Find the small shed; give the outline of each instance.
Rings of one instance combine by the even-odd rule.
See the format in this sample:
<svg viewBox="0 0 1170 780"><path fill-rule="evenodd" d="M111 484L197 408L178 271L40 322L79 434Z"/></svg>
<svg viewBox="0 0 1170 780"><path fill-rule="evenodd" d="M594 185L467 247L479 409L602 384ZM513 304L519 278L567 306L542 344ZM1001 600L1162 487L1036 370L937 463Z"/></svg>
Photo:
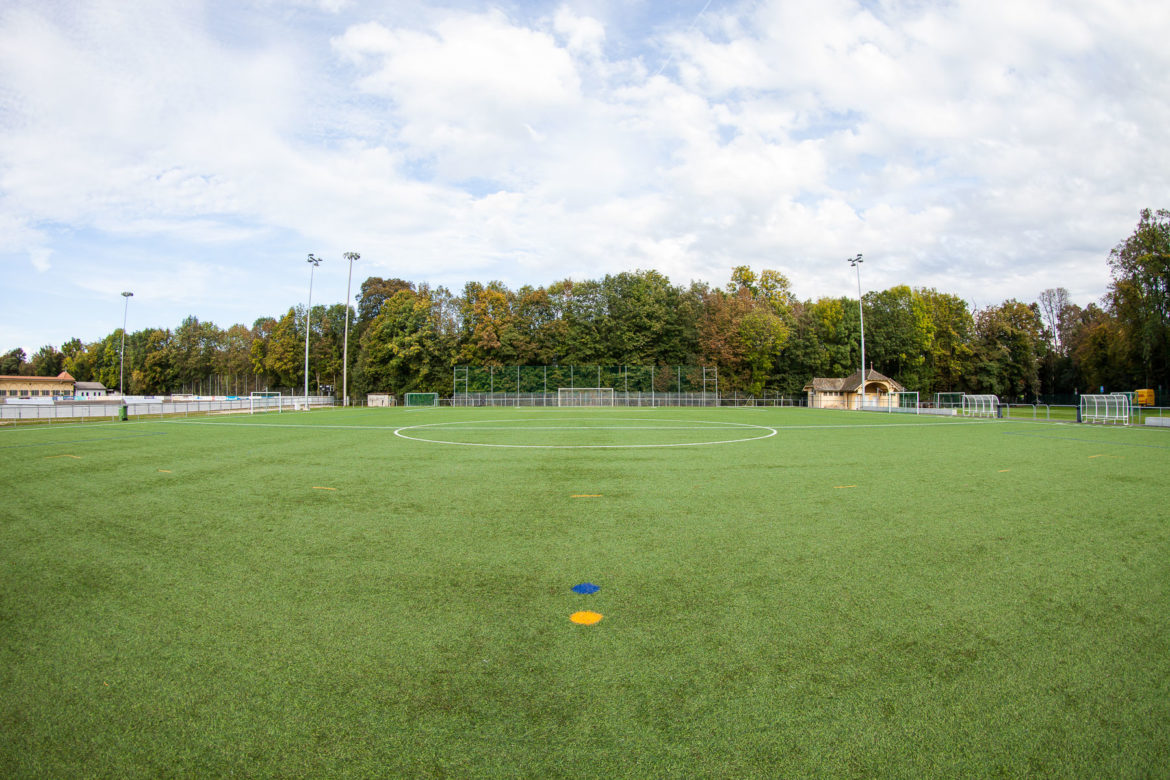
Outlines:
<svg viewBox="0 0 1170 780"><path fill-rule="evenodd" d="M807 404L809 408L843 409L856 409L860 407L862 384L862 371L858 370L849 376L842 378L814 378L802 388L807 396ZM901 384L870 368L866 372L864 392L867 397L867 405L882 404L886 395L906 390ZM872 404L868 399L873 398Z"/></svg>
<svg viewBox="0 0 1170 780"><path fill-rule="evenodd" d="M85 382L79 381L75 383L74 394L74 398L95 398L106 397L108 392L107 388L100 382Z"/></svg>
<svg viewBox="0 0 1170 780"><path fill-rule="evenodd" d="M367 407L390 407L396 405L396 395L387 393L371 393L367 395Z"/></svg>

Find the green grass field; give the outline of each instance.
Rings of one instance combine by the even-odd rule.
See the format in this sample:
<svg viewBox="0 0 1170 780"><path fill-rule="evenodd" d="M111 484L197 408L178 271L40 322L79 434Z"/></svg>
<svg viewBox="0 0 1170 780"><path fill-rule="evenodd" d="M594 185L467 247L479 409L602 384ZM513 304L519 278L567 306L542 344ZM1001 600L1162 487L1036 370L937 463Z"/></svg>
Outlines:
<svg viewBox="0 0 1170 780"><path fill-rule="evenodd" d="M361 410L0 429L0 777L276 776L367 777L1164 777L1170 770L1170 431L801 410ZM576 625L568 617L583 609L605 616L594 626ZM592 596L570 590L583 581L601 586Z"/></svg>

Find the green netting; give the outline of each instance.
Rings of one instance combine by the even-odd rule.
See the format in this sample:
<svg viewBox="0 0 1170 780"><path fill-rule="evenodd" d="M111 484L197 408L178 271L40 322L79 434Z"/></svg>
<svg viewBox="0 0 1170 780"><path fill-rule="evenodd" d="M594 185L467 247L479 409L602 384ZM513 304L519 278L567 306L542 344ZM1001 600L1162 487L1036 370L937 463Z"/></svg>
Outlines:
<svg viewBox="0 0 1170 780"><path fill-rule="evenodd" d="M408 407L415 406L434 406L438 405L438 393L406 393L404 399L404 405Z"/></svg>

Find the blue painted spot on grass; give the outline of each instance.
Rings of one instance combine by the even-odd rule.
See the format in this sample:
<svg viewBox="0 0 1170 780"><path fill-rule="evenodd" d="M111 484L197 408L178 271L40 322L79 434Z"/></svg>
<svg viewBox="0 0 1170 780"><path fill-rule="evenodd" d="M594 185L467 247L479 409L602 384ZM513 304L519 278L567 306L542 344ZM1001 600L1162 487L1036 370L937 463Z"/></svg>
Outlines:
<svg viewBox="0 0 1170 780"><path fill-rule="evenodd" d="M600 590L600 587L592 583L585 582L574 586L571 588L575 593L582 594L591 594Z"/></svg>

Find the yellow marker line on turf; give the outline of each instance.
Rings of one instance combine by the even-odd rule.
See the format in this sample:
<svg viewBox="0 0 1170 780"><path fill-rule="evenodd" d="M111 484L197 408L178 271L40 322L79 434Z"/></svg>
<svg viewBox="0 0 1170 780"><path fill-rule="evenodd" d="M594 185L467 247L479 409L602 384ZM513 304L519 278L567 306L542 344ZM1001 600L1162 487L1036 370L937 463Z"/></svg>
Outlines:
<svg viewBox="0 0 1170 780"><path fill-rule="evenodd" d="M834 489L842 489L855 488L858 486L856 485L839 485L834 487Z"/></svg>
<svg viewBox="0 0 1170 780"><path fill-rule="evenodd" d="M60 455L50 456L46 456L46 458L66 458L81 459L81 456L78 456L70 454L62 454Z"/></svg>
<svg viewBox="0 0 1170 780"><path fill-rule="evenodd" d="M587 498L602 497L602 494L577 494L570 497L575 498Z"/></svg>
<svg viewBox="0 0 1170 780"><path fill-rule="evenodd" d="M320 490L335 491L338 489L330 487L313 486L313 488L311 489Z"/></svg>
<svg viewBox="0 0 1170 780"><path fill-rule="evenodd" d="M1010 469L1002 469L997 472L999 473L1006 473L1010 472Z"/></svg>
<svg viewBox="0 0 1170 780"><path fill-rule="evenodd" d="M170 470L158 469L159 473L172 473L172 471Z"/></svg>

